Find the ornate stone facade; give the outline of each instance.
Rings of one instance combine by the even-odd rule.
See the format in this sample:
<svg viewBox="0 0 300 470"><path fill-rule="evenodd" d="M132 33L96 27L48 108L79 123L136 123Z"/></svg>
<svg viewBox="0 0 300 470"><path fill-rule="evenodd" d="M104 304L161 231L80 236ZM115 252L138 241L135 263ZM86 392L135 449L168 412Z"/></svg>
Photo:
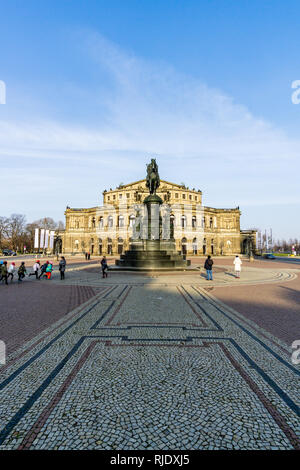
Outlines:
<svg viewBox="0 0 300 470"><path fill-rule="evenodd" d="M254 247L256 234L254 231L240 231L240 212L239 207L232 209L219 209L202 206L202 194L200 190L190 189L184 186L162 180L157 194L164 202L163 206L171 216L174 236L177 250L190 255L196 254L229 255L245 252L250 237ZM145 179L136 182L120 186L116 189L103 192L103 206L86 209L71 208L67 207L65 212L66 220L66 229L58 233L62 241L62 250L64 254L81 254L85 252L99 255L103 254L114 255L121 254L128 248L136 229L138 213L143 209L143 201L149 193Z"/></svg>

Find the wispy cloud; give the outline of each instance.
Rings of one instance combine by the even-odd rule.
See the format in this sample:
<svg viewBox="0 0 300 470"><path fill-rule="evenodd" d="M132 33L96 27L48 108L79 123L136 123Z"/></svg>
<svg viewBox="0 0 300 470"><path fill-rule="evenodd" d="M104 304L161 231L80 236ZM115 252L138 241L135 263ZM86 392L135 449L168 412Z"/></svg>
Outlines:
<svg viewBox="0 0 300 470"><path fill-rule="evenodd" d="M54 161L58 159L62 168L67 168L72 161L77 162L84 160L93 172L100 164L105 188L112 181L131 181L137 173L143 178L145 157L152 154L157 156L165 179L184 181L192 186L198 186L211 195L210 204L259 204L280 201L279 186L287 169L292 169L293 174L299 173L300 139L292 140L273 124L250 113L245 106L235 103L234 99L190 76L181 74L167 64L150 62L123 50L97 33L80 32L80 41L74 41L74 53L88 55L94 68L94 73L99 75L99 86L92 89L84 89L82 95L99 104L99 119L81 118L80 123L75 118L67 120L43 118L32 115L26 121L0 118L0 157L3 161L7 157ZM291 177L284 190L284 201L300 201L298 182ZM73 170L72 175L73 181L82 177ZM101 87L101 80L106 80L105 86ZM89 184L84 190L91 191ZM138 158L141 162L141 168L137 163Z"/></svg>

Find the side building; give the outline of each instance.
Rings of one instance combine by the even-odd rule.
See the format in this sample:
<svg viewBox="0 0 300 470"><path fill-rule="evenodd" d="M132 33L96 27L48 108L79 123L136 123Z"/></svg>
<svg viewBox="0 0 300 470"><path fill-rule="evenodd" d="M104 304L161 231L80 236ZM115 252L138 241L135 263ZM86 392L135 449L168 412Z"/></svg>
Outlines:
<svg viewBox="0 0 300 470"><path fill-rule="evenodd" d="M240 212L239 207L232 209L218 209L210 207L202 206L202 191L161 180L158 194L168 208L177 250L183 254L192 255L210 254L215 255L229 255L248 252L250 242L255 248L256 240L256 231L240 231ZM103 192L103 205L91 208L66 208L65 215L66 219L65 230L58 233L57 242L61 248L61 253L74 255L89 252L95 255L118 255L128 250L136 225L136 219L144 199L149 193L145 179L121 186Z"/></svg>

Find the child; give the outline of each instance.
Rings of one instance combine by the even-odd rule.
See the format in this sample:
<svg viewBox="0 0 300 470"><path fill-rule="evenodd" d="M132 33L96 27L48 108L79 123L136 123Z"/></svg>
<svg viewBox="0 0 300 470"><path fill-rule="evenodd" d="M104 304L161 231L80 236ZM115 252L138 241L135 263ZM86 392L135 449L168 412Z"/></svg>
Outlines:
<svg viewBox="0 0 300 470"><path fill-rule="evenodd" d="M15 271L15 264L16 263L12 262L9 267L8 269L8 273L7 280L10 276L11 277L11 281L12 283Z"/></svg>
<svg viewBox="0 0 300 470"><path fill-rule="evenodd" d="M53 267L52 263L47 262L49 263L48 264L46 270L47 279L49 280L51 279L51 275L52 273Z"/></svg>
<svg viewBox="0 0 300 470"><path fill-rule="evenodd" d="M36 279L38 279L38 272L40 268L40 262L38 259L35 264L33 266L33 272L29 274L29 276L34 275L36 276Z"/></svg>
<svg viewBox="0 0 300 470"><path fill-rule="evenodd" d="M27 271L25 266L25 262L22 262L18 270L18 282L22 282L22 280L25 276L25 274Z"/></svg>

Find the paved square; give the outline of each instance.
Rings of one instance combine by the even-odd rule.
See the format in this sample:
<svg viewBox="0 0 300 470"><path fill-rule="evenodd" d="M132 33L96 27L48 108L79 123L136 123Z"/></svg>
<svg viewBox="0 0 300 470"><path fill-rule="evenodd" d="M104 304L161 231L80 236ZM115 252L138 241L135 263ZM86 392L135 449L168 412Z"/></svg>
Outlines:
<svg viewBox="0 0 300 470"><path fill-rule="evenodd" d="M146 275L113 273L101 280L99 267L84 266L68 269L63 285L55 272L52 281L25 280L24 285L0 286L7 297L14 289L16 297L37 296L42 288L56 300L57 308L50 311L41 308L39 313L22 315L17 309L11 320L2 310L1 315L5 320L1 326L0 337L4 335L10 349L7 364L1 368L0 449L280 449L299 449L299 367L291 362L291 349L280 329L280 320L267 322L262 314L256 316L251 310L251 302L255 302L255 311L259 310L259 298L247 298L248 289L281 288L295 283L294 291L299 289L299 268L266 264L246 266L240 280L234 279L227 265L219 260L213 282L206 281L200 272L171 273ZM283 329L289 330L289 338L300 339L299 311L291 312ZM224 292L233 292L229 297L233 303L239 289L243 289L248 307L243 311L241 297L234 308L226 303ZM66 310L58 299L64 289L64 299L78 297ZM21 324L34 324L32 336ZM46 318L42 323L40 311Z"/></svg>

